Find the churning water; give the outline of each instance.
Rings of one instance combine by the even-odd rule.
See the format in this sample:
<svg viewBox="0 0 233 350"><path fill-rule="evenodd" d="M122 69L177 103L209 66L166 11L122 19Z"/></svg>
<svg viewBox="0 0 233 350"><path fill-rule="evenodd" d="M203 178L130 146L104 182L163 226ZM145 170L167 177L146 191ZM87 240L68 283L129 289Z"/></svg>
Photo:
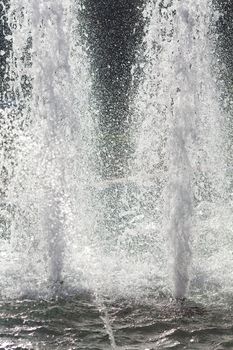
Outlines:
<svg viewBox="0 0 233 350"><path fill-rule="evenodd" d="M61 0L10 0L10 6L1 1L2 19L9 24L4 37L10 48L6 61L0 115L1 169L0 190L0 272L1 316L0 349L161 349L166 348L185 349L214 349L233 348L231 315L233 282L233 249L232 180L230 170L232 154L227 103L228 99L221 90L216 47L215 24L221 14L216 11L210 0L197 0L149 1L140 9L144 28L143 39L138 41L130 69L130 79L124 79L124 65L120 77L115 73L116 84L112 83L106 93L101 69L111 76L111 63L106 67L97 64L93 56L99 49L91 50L89 37L92 30L85 18L87 1ZM184 301L184 296L203 306ZM174 296L179 302L169 301ZM111 31L111 24L105 29Z"/></svg>

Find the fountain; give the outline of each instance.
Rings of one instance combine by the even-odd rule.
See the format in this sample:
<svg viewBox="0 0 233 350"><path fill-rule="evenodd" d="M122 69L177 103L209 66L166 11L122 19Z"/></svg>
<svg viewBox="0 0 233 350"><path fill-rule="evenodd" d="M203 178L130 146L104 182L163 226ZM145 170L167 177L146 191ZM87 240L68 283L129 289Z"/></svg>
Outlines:
<svg viewBox="0 0 233 350"><path fill-rule="evenodd" d="M74 294L81 290L93 290L98 294L145 297L153 293L154 297L171 296L182 300L189 292L192 297L221 290L225 292L232 287L233 280L230 273L233 263L230 252L232 225L230 186L230 178L227 166L229 157L226 113L221 110L221 98L218 88L214 28L219 15L209 0L138 1L129 9L119 2L117 11L132 19L129 24L123 20L111 25L103 16L104 2L100 2L98 6L90 1L53 0L39 1L11 0L10 6L4 7L4 18L8 18L9 33L5 37L8 43L6 81L2 97L0 138L3 146L1 153L1 245L0 256L1 294L2 298L39 297ZM112 53L107 44L105 34L109 30L116 47ZM128 47L117 25L125 32L133 47ZM124 45L124 53L118 52L117 45ZM111 11L105 15L112 20ZM225 262L218 260L225 254Z"/></svg>

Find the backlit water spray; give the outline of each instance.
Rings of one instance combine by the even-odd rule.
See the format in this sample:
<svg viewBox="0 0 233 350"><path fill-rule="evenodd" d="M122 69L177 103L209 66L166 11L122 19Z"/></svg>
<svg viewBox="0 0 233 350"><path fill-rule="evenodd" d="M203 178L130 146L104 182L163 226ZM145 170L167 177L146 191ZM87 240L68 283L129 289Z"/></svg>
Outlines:
<svg viewBox="0 0 233 350"><path fill-rule="evenodd" d="M18 129L14 128L15 138L13 142L14 152L11 156L15 161L14 176L8 180L9 186L4 189L5 195L5 207L10 205L12 209L11 218L10 250L13 254L8 264L16 265L12 271L20 264L24 274L30 276L29 290L23 292L24 286L24 277L20 274L23 293L33 291L36 287L35 283L42 284L40 288L52 288L53 292L57 293L63 283L64 263L69 251L69 244L72 239L67 239L67 226L74 226L74 215L80 226L79 216L74 214L77 209L77 200L82 202L78 208L85 206L82 194L82 188L87 177L86 172L90 173L86 166L85 159L90 156L85 128L89 128L87 135L91 135L92 129L90 122L86 121L88 113L87 104L89 86L85 63L85 55L80 47L77 26L73 19L76 9L71 2L34 1L27 3L12 1L8 13L11 32L12 50L10 59L10 77L12 81L9 87L11 98L15 100L15 111L6 111L18 120ZM6 262L3 267L9 268ZM75 89L78 93L74 94Z"/></svg>
<svg viewBox="0 0 233 350"><path fill-rule="evenodd" d="M145 25L143 43L137 47L138 54L132 67L132 93L124 102L124 123L129 123L126 134L105 135L104 143L99 141L101 131L109 130L103 122L108 112L98 104L96 89L101 88L101 81L93 85L94 75L90 60L87 33L82 27L84 22L79 13L85 13L85 1L24 1L12 0L7 14L11 31L8 38L12 46L8 68L9 83L5 98L15 102L1 112L6 128L1 130L1 138L7 138L7 146L1 156L5 179L1 184L1 219L3 227L0 270L1 276L1 292L3 297L42 296L75 293L83 289L118 295L142 296L152 292L154 297L171 294L176 298L185 298L190 284L201 291L214 281L213 263L223 251L229 251L229 234L232 229L229 212L231 205L225 189L228 185L225 171L223 125L214 75L214 45L212 31L216 18L210 1L147 1L143 10ZM105 313L106 324L113 349L116 346L110 323ZM224 235L216 215L224 210ZM135 147L129 152L122 152L123 144ZM103 159L111 166L109 175ZM118 160L127 153L127 161ZM104 151L99 149L100 145L107 146ZM118 169L122 164L129 169ZM215 280L222 279L219 273ZM229 257L229 267L233 263ZM119 130L113 126L112 131Z"/></svg>
<svg viewBox="0 0 233 350"><path fill-rule="evenodd" d="M160 247L164 244L161 234L170 237L170 247L167 259L170 263L174 298L183 299L187 294L192 266L199 265L198 258L192 265L192 249L194 261L200 252L199 247L203 234L198 222L204 206L207 211L210 205L225 205L227 182L225 167L222 126L224 122L219 105L219 99L214 71L215 64L214 57L214 35L213 28L219 14L214 12L211 1L173 1L155 2L151 1L145 9L145 15L150 18L146 33L146 49L140 63L143 68L144 78L139 88L138 96L135 103L138 117L136 132L137 144L135 170L137 175L145 185L142 189L144 198L154 195L154 204L156 208L154 219L159 227L158 238L158 243ZM148 180L154 182L154 187L146 184ZM159 250L157 246L154 253L158 254ZM208 214L205 219L209 220Z"/></svg>

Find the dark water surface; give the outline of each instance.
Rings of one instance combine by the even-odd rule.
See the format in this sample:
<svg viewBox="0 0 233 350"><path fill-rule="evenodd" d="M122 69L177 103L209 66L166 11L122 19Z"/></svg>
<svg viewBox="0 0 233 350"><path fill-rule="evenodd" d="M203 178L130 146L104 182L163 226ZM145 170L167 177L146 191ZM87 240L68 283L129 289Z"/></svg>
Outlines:
<svg viewBox="0 0 233 350"><path fill-rule="evenodd" d="M209 349L233 349L233 305L216 308L199 306L193 303L189 302L184 305L163 300L157 301L146 299L144 303L130 300L123 300L111 301L106 298L101 308L93 296L79 295L78 296L50 301L33 301L29 300L8 302L2 301L0 305L0 349L81 349L126 349L130 350L143 349ZM109 333L114 334L116 346L114 344L114 338L110 340Z"/></svg>

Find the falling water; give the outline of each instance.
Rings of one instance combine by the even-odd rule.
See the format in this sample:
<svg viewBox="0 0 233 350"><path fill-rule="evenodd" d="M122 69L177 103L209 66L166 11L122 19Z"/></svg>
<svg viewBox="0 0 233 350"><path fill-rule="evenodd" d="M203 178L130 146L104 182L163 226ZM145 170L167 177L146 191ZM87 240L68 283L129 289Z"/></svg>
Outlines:
<svg viewBox="0 0 233 350"><path fill-rule="evenodd" d="M170 252L165 258L169 263L173 283L173 295L178 298L183 298L187 293L191 274L200 263L200 242L205 234L200 224L200 216L204 216L208 225L210 218L211 207L216 205L219 209L227 203L226 194L227 184L225 160L227 155L222 142L227 141L223 133L224 120L220 107L216 81L214 55L214 36L213 27L219 13L211 12L212 6L210 1L201 2L183 1L169 1L161 3L150 1L144 13L150 18L146 36L146 51L139 55L144 77L139 90L135 106L140 120L136 122L136 132L137 144L135 170L137 175L145 185L142 190L144 199L152 197L156 211L153 215L153 221L157 223L156 231L158 246L154 246L154 254L159 256L157 264L164 263L164 258L157 253L164 244L163 239L167 231L170 238L170 250L166 244L164 249ZM196 277L197 281L202 273L199 269ZM206 240L206 249L212 249ZM201 269L205 270L206 263L202 263ZM210 233L216 237L222 233Z"/></svg>
<svg viewBox="0 0 233 350"><path fill-rule="evenodd" d="M9 84L4 98L15 102L1 112L7 129L1 129L1 138L7 138L7 146L1 155L3 179L1 186L1 221L4 228L1 238L1 295L8 297L31 295L41 296L73 292L83 289L94 289L100 296L102 292L124 295L144 295L152 291L154 296L164 294L182 298L187 295L189 287L204 289L213 279L212 263L223 251L227 252L229 241L231 204L227 195L228 181L225 174L224 121L220 107L215 74L213 27L217 17L210 0L147 1L143 13L145 26L143 43L138 44L136 58L131 68L131 91L127 91L127 108L121 111L127 132L122 143L122 132L109 138L111 146L98 140L107 129L102 119L105 108L98 103L98 84L94 83L94 75L89 56L88 33L83 30L80 16L86 3L68 0L26 1L12 0L7 13L11 33L7 37L12 46L8 67ZM118 157L124 153L118 142L132 149L125 162ZM221 212L225 212L224 223L216 225ZM100 151L100 144L107 148Z"/></svg>
<svg viewBox="0 0 233 350"><path fill-rule="evenodd" d="M56 3L49 1L41 3L36 1L28 4L12 0L8 15L10 27L12 31L12 47L10 72L12 83L11 93L16 102L15 118L19 119L18 129L14 128L15 135L14 146L14 156L15 166L9 186L5 189L6 207L10 205L12 209L10 247L13 251L8 263L16 265L13 269L14 273L18 263L25 269L22 273L28 276L30 281L32 290L38 287L33 286L33 279L42 284L48 279L48 285L54 289L61 288L63 281L65 254L68 250L67 241L67 225L72 225L74 212L77 206L77 198L80 202L80 208L85 206L82 192L87 176L91 176L86 160L90 155L88 145L92 130L88 117L89 84L85 60L85 54L80 45L77 27L72 17L77 11L69 1ZM24 276L19 272L20 282L23 286ZM19 261L15 260L17 251ZM87 136L85 128L89 128ZM73 94L76 89L78 94ZM8 268L7 263L3 265Z"/></svg>

